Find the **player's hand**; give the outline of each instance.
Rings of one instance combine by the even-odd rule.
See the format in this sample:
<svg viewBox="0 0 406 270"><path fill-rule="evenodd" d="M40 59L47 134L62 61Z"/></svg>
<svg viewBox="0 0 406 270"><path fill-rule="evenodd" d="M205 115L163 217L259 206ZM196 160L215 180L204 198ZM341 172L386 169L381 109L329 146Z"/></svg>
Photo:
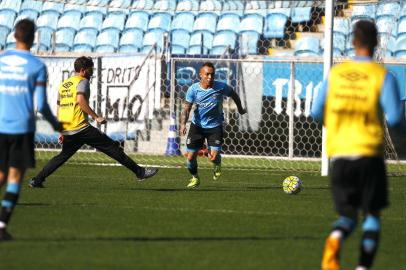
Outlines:
<svg viewBox="0 0 406 270"><path fill-rule="evenodd" d="M186 135L186 130L187 132L186 125L181 125L180 128L180 135L182 136Z"/></svg>
<svg viewBox="0 0 406 270"><path fill-rule="evenodd" d="M59 134L58 139L58 144L63 144L64 138L65 137L61 134Z"/></svg>
<svg viewBox="0 0 406 270"><path fill-rule="evenodd" d="M105 118L103 117L98 116L95 120L98 124L105 124L107 122Z"/></svg>
<svg viewBox="0 0 406 270"><path fill-rule="evenodd" d="M246 109L242 108L241 107L238 111L240 115L243 115L247 113Z"/></svg>

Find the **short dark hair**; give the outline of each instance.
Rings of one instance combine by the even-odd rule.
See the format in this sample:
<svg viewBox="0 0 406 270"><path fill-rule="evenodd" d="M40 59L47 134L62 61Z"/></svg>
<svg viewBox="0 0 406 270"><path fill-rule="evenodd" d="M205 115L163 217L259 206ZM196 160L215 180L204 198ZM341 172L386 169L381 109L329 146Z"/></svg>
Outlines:
<svg viewBox="0 0 406 270"><path fill-rule="evenodd" d="M32 46L34 40L36 27L34 22L32 20L28 19L23 19L19 21L18 21L16 25L15 26L15 31L14 36L17 41L24 43L30 46Z"/></svg>
<svg viewBox="0 0 406 270"><path fill-rule="evenodd" d="M74 65L75 72L80 72L81 69L85 69L94 67L94 65L93 61L91 57L81 56L75 60Z"/></svg>
<svg viewBox="0 0 406 270"><path fill-rule="evenodd" d="M215 68L212 62L206 62L201 66L200 70L201 69L205 67L208 67L213 68L214 72L215 70Z"/></svg>
<svg viewBox="0 0 406 270"><path fill-rule="evenodd" d="M377 33L377 29L375 23L371 21L367 20L360 20L354 25L353 34L353 39L361 46L369 48L371 52L373 52L378 43Z"/></svg>

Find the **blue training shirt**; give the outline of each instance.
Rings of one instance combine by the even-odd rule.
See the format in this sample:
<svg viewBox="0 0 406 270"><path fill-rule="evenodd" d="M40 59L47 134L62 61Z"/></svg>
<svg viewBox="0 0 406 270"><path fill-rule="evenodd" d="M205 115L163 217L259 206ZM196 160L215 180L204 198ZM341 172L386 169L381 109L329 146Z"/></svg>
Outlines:
<svg viewBox="0 0 406 270"><path fill-rule="evenodd" d="M224 96L230 96L233 90L230 86L222 82L214 81L212 88L205 89L201 88L200 83L196 83L190 86L186 94L186 102L193 104L196 104L196 108L195 108L192 121L194 124L203 128L214 128L219 126L223 124L224 119L223 112L223 100Z"/></svg>
<svg viewBox="0 0 406 270"><path fill-rule="evenodd" d="M19 50L8 50L0 55L0 133L7 134L21 134L30 133L35 131L35 119L33 98L35 94L37 108L50 123L54 128L59 124L51 111L47 102L46 89L47 73L45 64L40 59L33 55L29 51Z"/></svg>
<svg viewBox="0 0 406 270"><path fill-rule="evenodd" d="M380 104L382 108L385 113L386 119L388 126L395 126L402 123L404 115L404 107L400 98L397 81L395 77L389 72L387 72L381 92L380 99ZM322 82L322 86L317 96L312 105L311 114L314 119L319 121L323 120L324 109L327 95L328 87L328 79ZM368 57L355 57L354 60L357 61L372 61L372 59Z"/></svg>

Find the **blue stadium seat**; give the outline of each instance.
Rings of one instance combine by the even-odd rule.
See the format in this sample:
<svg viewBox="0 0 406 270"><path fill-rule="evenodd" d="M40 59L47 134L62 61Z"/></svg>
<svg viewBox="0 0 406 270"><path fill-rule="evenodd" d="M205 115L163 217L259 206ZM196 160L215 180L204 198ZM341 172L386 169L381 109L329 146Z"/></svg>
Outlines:
<svg viewBox="0 0 406 270"><path fill-rule="evenodd" d="M210 33L206 31L197 31L192 33L190 40L189 48L188 50L188 54L198 54L195 52L201 51L205 54L207 54L210 49L212 48L213 38L213 34Z"/></svg>
<svg viewBox="0 0 406 270"><path fill-rule="evenodd" d="M217 15L215 13L205 12L203 13L199 13L199 14L196 18L193 28L194 31L207 31L214 34L216 30L217 19Z"/></svg>
<svg viewBox="0 0 406 270"><path fill-rule="evenodd" d="M258 32L254 31L242 31L244 32L240 32L240 54L243 55L255 55L258 53L258 49L257 45L260 35Z"/></svg>
<svg viewBox="0 0 406 270"><path fill-rule="evenodd" d="M185 48L182 46L176 45L172 45L171 48L171 53L174 54L186 54L186 48Z"/></svg>
<svg viewBox="0 0 406 270"><path fill-rule="evenodd" d="M163 12L157 12L159 13L154 13L150 19L148 26L148 30L157 29L161 29L165 31L168 31L170 27L171 23L171 14Z"/></svg>
<svg viewBox="0 0 406 270"><path fill-rule="evenodd" d="M145 11L151 11L153 9L154 1L152 0L136 0L132 2L131 8L132 8L136 10Z"/></svg>
<svg viewBox="0 0 406 270"><path fill-rule="evenodd" d="M36 22L38 29L42 28L46 28L50 29L54 31L57 29L58 17L59 17L58 13L52 12L45 12L47 13L42 13L38 18Z"/></svg>
<svg viewBox="0 0 406 270"><path fill-rule="evenodd" d="M49 51L47 50L51 49L52 43L52 39L53 31L48 28L40 28L42 29L38 29L35 34L36 34L32 48L34 51L37 50L37 46L39 51ZM36 42L39 41L38 43Z"/></svg>
<svg viewBox="0 0 406 270"><path fill-rule="evenodd" d="M15 48L16 46L16 41L14 37L14 31L11 31L8 35L6 39L6 41L5 48L8 49Z"/></svg>
<svg viewBox="0 0 406 270"><path fill-rule="evenodd" d="M247 31L254 31L260 34L262 34L263 30L263 17L257 14L247 14L241 19L240 28L240 32Z"/></svg>
<svg viewBox="0 0 406 270"><path fill-rule="evenodd" d="M385 57L389 57L393 56L396 49L396 40L393 36L383 35L379 35L378 38L379 43L379 47L382 51L383 49L384 55Z"/></svg>
<svg viewBox="0 0 406 270"><path fill-rule="evenodd" d="M100 13L86 13L86 15L81 19L80 24L80 29L93 29L91 30L95 32L96 36L101 28L103 20L103 15Z"/></svg>
<svg viewBox="0 0 406 270"><path fill-rule="evenodd" d="M10 31L9 29L4 27L0 27L0 49L4 48L6 44L6 40L8 35Z"/></svg>
<svg viewBox="0 0 406 270"><path fill-rule="evenodd" d="M131 29L128 29L123 32L122 35L120 39L119 48L119 52L129 52L134 53L139 51L142 46L143 36L143 31L140 29L135 28Z"/></svg>
<svg viewBox="0 0 406 270"><path fill-rule="evenodd" d="M164 47L164 38L165 30L159 29L161 28L158 28L150 30L144 35L143 43L143 46L141 50L141 51L145 53L148 52L151 47L156 43L158 52L162 52Z"/></svg>
<svg viewBox="0 0 406 270"><path fill-rule="evenodd" d="M131 29L136 28L145 31L147 30L149 20L149 16L147 12L143 11L137 11L133 12L129 15L125 25L126 30L127 29Z"/></svg>
<svg viewBox="0 0 406 270"><path fill-rule="evenodd" d="M396 42L395 50L394 54L396 58L405 58L406 56L406 38L402 37L404 38L397 39Z"/></svg>
<svg viewBox="0 0 406 270"><path fill-rule="evenodd" d="M320 41L318 38L310 37L304 37L296 41L295 46L295 50L294 55L297 56L318 56L320 52Z"/></svg>
<svg viewBox="0 0 406 270"><path fill-rule="evenodd" d="M118 49L119 45L120 35L120 31L116 29L112 28L107 28L109 29L102 30L100 34L97 37L96 45L95 48L95 52L104 53L113 53Z"/></svg>
<svg viewBox="0 0 406 270"><path fill-rule="evenodd" d="M80 28L80 25L82 14L80 11L76 10L68 10L70 11L65 11L58 20L57 29L70 28L76 31Z"/></svg>
<svg viewBox="0 0 406 270"><path fill-rule="evenodd" d="M220 1L216 0L206 0L200 2L200 6L199 11L202 12L209 12L214 13L218 15L221 13L222 9L222 4Z"/></svg>
<svg viewBox="0 0 406 270"><path fill-rule="evenodd" d="M307 22L311 20L311 7L297 7L292 9L291 19L292 23L300 23Z"/></svg>
<svg viewBox="0 0 406 270"><path fill-rule="evenodd" d="M188 47L187 54L192 55L207 55L209 53L209 49L208 48L201 45L192 45Z"/></svg>
<svg viewBox="0 0 406 270"><path fill-rule="evenodd" d="M189 47L190 39L190 34L188 31L181 29L175 29L171 31L171 46L173 47L174 45L183 47L185 49Z"/></svg>
<svg viewBox="0 0 406 270"><path fill-rule="evenodd" d="M223 7L226 5L226 8L223 8L223 13L232 13L236 14L241 17L243 16L244 12L244 4L242 1L238 0L232 0L230 1L224 2Z"/></svg>
<svg viewBox="0 0 406 270"><path fill-rule="evenodd" d="M196 70L192 67L183 67L176 70L176 76L175 74L176 80L176 84L181 86L190 85L194 82L194 78L195 79L197 74Z"/></svg>
<svg viewBox="0 0 406 270"><path fill-rule="evenodd" d="M332 50L333 52L333 56L336 57L342 56L345 54L346 48L346 36L345 36L340 33L333 32L333 46ZM324 39L323 42L320 42L321 50L319 54L322 55L324 54Z"/></svg>
<svg viewBox="0 0 406 270"><path fill-rule="evenodd" d="M228 46L231 50L234 50L236 45L237 40L237 36L234 31L224 30L220 31L215 34L213 39L212 48L210 52L212 54L223 54L223 53Z"/></svg>
<svg viewBox="0 0 406 270"><path fill-rule="evenodd" d="M239 32L240 21L240 17L236 14L232 13L226 13L222 15L219 18L217 26L217 31L225 30L229 30L234 32L237 33Z"/></svg>
<svg viewBox="0 0 406 270"><path fill-rule="evenodd" d="M268 9L275 10L280 9L284 9L292 7L291 6L291 2L293 1L268 1Z"/></svg>
<svg viewBox="0 0 406 270"><path fill-rule="evenodd" d="M160 0L156 1L153 8L155 11L162 12L167 12L172 13L175 11L176 7L176 0Z"/></svg>
<svg viewBox="0 0 406 270"><path fill-rule="evenodd" d="M349 56L350 57L354 57L355 55L355 51L354 47L352 43L352 38L353 37L349 36L346 41L346 46L345 55Z"/></svg>
<svg viewBox="0 0 406 270"><path fill-rule="evenodd" d="M67 52L71 50L73 46L73 43L76 31L74 29L70 28L61 28L63 29L58 29L55 34L55 51L58 52Z"/></svg>
<svg viewBox="0 0 406 270"><path fill-rule="evenodd" d="M74 44L73 49L74 52L92 52L94 47L96 44L97 36L97 32L96 32L91 29L85 28L76 33L74 40Z"/></svg>
<svg viewBox="0 0 406 270"><path fill-rule="evenodd" d="M350 23L348 19L347 18L335 17L334 20L333 30L335 33L339 33L343 35L343 36L347 36L351 31L350 27Z"/></svg>
<svg viewBox="0 0 406 270"><path fill-rule="evenodd" d="M30 19L34 21L36 21L39 14L37 11L33 10L28 10L26 9L18 14L17 18L15 19L15 23L16 23L21 20L26 18Z"/></svg>
<svg viewBox="0 0 406 270"><path fill-rule="evenodd" d="M41 14L43 3L43 1L31 0L26 0L22 2L20 9L20 13L27 10L33 11L37 13L37 18L40 12Z"/></svg>
<svg viewBox="0 0 406 270"><path fill-rule="evenodd" d="M406 17L404 17L404 18L400 20L398 24L397 35L397 39L406 35Z"/></svg>
<svg viewBox="0 0 406 270"><path fill-rule="evenodd" d="M131 6L131 2L133 1L130 0L112 0L109 4L110 7L114 8L127 9Z"/></svg>
<svg viewBox="0 0 406 270"><path fill-rule="evenodd" d="M194 13L194 14L198 12L199 8L199 2L196 0L183 0L179 1L176 8L176 12L180 12L187 11Z"/></svg>
<svg viewBox="0 0 406 270"><path fill-rule="evenodd" d="M377 31L378 29L378 34L382 34L391 35L394 37L398 36L397 35L397 24L396 17L392 16L380 16L376 21Z"/></svg>
<svg viewBox="0 0 406 270"><path fill-rule="evenodd" d="M107 15L107 8L106 6L109 0L102 0L100 1L104 3L99 3L98 5L94 5L88 4L86 7L86 11L85 13L86 15L91 14L101 14L103 17Z"/></svg>
<svg viewBox="0 0 406 270"><path fill-rule="evenodd" d="M48 12L52 13L56 13L58 16L63 13L64 9L64 3L57 2L45 1L44 2L42 9L42 13L46 13Z"/></svg>
<svg viewBox="0 0 406 270"><path fill-rule="evenodd" d="M103 22L102 27L102 31L108 29L115 29L121 31L124 29L124 24L126 19L126 15L122 12L118 11L112 11L114 12L109 12Z"/></svg>
<svg viewBox="0 0 406 270"><path fill-rule="evenodd" d="M401 6L399 2L380 2L377 7L376 12L376 17L377 19L382 16L392 16L397 17L401 9Z"/></svg>
<svg viewBox="0 0 406 270"><path fill-rule="evenodd" d="M189 32L193 32L194 14L190 12L178 12L180 13L176 13L174 19L173 17L171 28L172 30L179 29L183 29Z"/></svg>
<svg viewBox="0 0 406 270"><path fill-rule="evenodd" d="M368 19L373 20L375 19L376 5L371 5L354 5L353 8L351 19L351 20Z"/></svg>
<svg viewBox="0 0 406 270"><path fill-rule="evenodd" d="M0 9L1 11L5 11L7 10L13 12L15 16L20 10L22 0L4 0L0 2Z"/></svg>
<svg viewBox="0 0 406 270"><path fill-rule="evenodd" d="M283 7L276 7L268 10L268 12L267 17L270 14L282 14L286 16L287 17L291 17L292 10L290 9L292 8L284 7L287 5L280 4L280 6L285 6ZM289 4L288 5L289 7Z"/></svg>
<svg viewBox="0 0 406 270"><path fill-rule="evenodd" d="M14 27L14 19L15 21L16 14L15 12L11 10L6 9L4 10L0 10L0 28L5 28L9 30L13 29Z"/></svg>
<svg viewBox="0 0 406 270"><path fill-rule="evenodd" d="M265 20L264 31L264 37L269 38L283 38L285 34L285 25L289 18L285 15L280 13L271 13L273 14L268 14Z"/></svg>
<svg viewBox="0 0 406 270"><path fill-rule="evenodd" d="M81 12L79 13L84 14L86 11L86 6L84 5L73 4L67 3L66 5L65 3L64 9L64 13L71 12L71 11L74 12Z"/></svg>
<svg viewBox="0 0 406 270"><path fill-rule="evenodd" d="M263 16L261 17L265 17L267 14L267 6L265 1L247 1L245 7L244 15L251 14L257 14Z"/></svg>

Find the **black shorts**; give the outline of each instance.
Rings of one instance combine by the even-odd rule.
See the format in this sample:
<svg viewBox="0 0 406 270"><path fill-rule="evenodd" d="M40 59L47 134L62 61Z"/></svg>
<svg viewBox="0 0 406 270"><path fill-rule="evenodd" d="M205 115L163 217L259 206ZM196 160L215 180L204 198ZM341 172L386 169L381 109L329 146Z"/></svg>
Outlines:
<svg viewBox="0 0 406 270"><path fill-rule="evenodd" d="M223 130L222 125L214 128L203 128L191 123L186 141L187 149L191 151L195 150L197 151L203 147L204 141L207 138L207 143L209 147L214 147L221 151L221 146L223 142Z"/></svg>
<svg viewBox="0 0 406 270"><path fill-rule="evenodd" d="M20 134L15 135L7 134L0 134L0 170L4 172L8 172L8 167L14 167L20 169L32 168L35 167L34 141L34 133Z"/></svg>
<svg viewBox="0 0 406 270"><path fill-rule="evenodd" d="M383 158L371 157L365 157L354 160L342 159L338 159L333 162L332 171L332 187L333 197L337 211L341 215L349 217L356 215L358 210L362 210L367 213L380 210L388 205L388 188L385 164Z"/></svg>

